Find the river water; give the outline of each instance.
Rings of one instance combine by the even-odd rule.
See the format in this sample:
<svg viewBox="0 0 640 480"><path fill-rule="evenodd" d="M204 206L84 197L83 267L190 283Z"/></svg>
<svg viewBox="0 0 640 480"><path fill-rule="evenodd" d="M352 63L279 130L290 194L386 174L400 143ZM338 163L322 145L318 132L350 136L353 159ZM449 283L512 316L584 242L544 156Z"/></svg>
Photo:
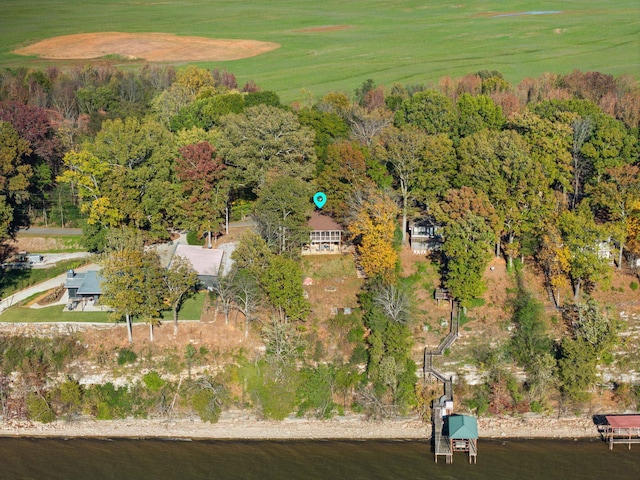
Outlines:
<svg viewBox="0 0 640 480"><path fill-rule="evenodd" d="M595 440L479 440L478 463L470 466L464 453L455 454L453 464L434 463L430 443L414 441L218 441L132 440L0 438L0 479L49 479L53 480L98 479L156 479L161 480L184 479L240 479L244 480L299 479L355 480L360 479L460 479L525 480L529 479L560 480L584 479L631 480L640 479L640 445L630 451L620 444L611 453L605 443Z"/></svg>

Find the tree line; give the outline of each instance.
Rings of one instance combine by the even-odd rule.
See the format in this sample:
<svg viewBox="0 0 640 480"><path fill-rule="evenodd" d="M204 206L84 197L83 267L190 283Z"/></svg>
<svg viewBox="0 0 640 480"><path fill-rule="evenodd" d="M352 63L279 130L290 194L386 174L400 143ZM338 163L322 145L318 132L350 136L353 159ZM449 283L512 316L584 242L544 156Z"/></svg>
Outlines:
<svg viewBox="0 0 640 480"><path fill-rule="evenodd" d="M492 255L503 255L511 266L516 258L538 263L559 305L559 289L571 284L575 304L609 273L608 251L615 248L617 267L635 266L640 253L640 190L638 144L640 117L640 89L634 78L575 71L567 75L546 74L511 86L498 71L481 71L458 79L444 78L436 85L377 85L370 79L352 93L336 92L284 106L275 92L262 91L252 82L239 89L232 73L192 66L176 71L172 67L146 66L138 72L121 72L104 62L67 70L5 70L0 73L1 233L5 240L32 222L62 217L63 195L83 225L86 244L92 251L118 252L108 232L129 229L140 233L148 243L168 239L172 230L191 230L201 236L219 236L234 214L249 211L256 219L258 236L241 240L228 303L243 309L242 280L251 277L251 295L270 305L272 321L263 332L268 346L270 381L282 382L299 352L294 325L305 320L310 308L302 297L297 259L302 246L308 241L307 221L312 210L311 195L319 189L328 195L323 211L345 225L357 250L358 263L368 278L361 301L366 307L368 367L371 406L384 398L401 410L414 401L406 380L415 378L410 358L411 336L407 327L407 293L398 274L398 248L406 240L409 221L430 216L441 227L444 240L439 258L443 286L465 307L485 291L482 276ZM135 308L122 314L152 315ZM247 326L252 310L245 305ZM223 281L217 296L225 297Z"/></svg>

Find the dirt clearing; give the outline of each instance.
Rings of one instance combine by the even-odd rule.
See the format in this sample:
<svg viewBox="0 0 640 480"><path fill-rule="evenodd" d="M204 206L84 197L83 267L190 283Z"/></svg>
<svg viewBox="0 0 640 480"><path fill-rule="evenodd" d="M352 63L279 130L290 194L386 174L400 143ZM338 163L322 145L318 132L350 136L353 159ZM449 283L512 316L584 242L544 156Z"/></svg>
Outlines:
<svg viewBox="0 0 640 480"><path fill-rule="evenodd" d="M91 59L115 56L131 60L141 59L154 62L207 61L221 61L234 60L253 57L281 47L276 43L237 39L213 39L202 37L179 36L161 33L149 33L141 34L109 32L60 36L46 39L16 50L13 53L51 59Z"/></svg>

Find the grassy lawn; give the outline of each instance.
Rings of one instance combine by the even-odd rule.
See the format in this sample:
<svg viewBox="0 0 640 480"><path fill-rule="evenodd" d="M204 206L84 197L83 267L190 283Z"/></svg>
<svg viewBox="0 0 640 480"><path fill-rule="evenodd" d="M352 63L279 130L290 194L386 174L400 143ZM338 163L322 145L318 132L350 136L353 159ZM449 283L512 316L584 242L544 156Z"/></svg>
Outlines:
<svg viewBox="0 0 640 480"><path fill-rule="evenodd" d="M157 32L231 39L250 39L280 43L281 48L263 55L241 60L201 64L207 67L223 67L236 74L240 84L252 79L263 88L274 90L286 101L304 99L302 88L316 96L335 89L351 92L369 77L386 86L395 81L407 84L426 83L448 75L455 77L485 69L501 70L512 83L547 72L568 73L575 69L615 74L630 73L638 77L640 70L640 4L635 0L585 0L581 2L529 0L511 1L470 1L462 4L440 0L423 1L411 0L394 1L366 0L312 2L299 0L259 0L252 2L228 2L205 0L154 2L96 0L90 3L76 0L31 0L27 2L0 2L0 66L18 66L63 64L13 55L12 49L49 37L76 33L110 31L135 32Z"/></svg>
<svg viewBox="0 0 640 480"><path fill-rule="evenodd" d="M57 305L38 309L34 309L25 307L11 307L0 315L0 322L22 322L26 323L45 322L93 322L108 323L112 321L108 319L108 312L83 312L79 311L71 312L63 312L63 305Z"/></svg>
<svg viewBox="0 0 640 480"><path fill-rule="evenodd" d="M18 306L8 309L0 315L0 322L23 322L27 323L44 322L90 322L109 323L113 321L108 318L108 312L84 312L80 311L68 312L63 312L63 305L57 305L36 309ZM178 320L199 320L207 293L199 293L186 301L179 312ZM172 312L163 312L163 320L166 322L173 320ZM142 322L139 318L133 322Z"/></svg>
<svg viewBox="0 0 640 480"><path fill-rule="evenodd" d="M198 292L196 295L189 298L184 302L178 313L178 320L200 320L207 293L203 292ZM162 319L165 321L173 321L172 311L163 311Z"/></svg>

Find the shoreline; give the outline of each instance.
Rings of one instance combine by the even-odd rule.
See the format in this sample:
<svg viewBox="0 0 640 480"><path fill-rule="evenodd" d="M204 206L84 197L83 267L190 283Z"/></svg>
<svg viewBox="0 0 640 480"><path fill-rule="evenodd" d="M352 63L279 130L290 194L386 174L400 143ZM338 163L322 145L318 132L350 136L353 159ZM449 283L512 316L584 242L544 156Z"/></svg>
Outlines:
<svg viewBox="0 0 640 480"><path fill-rule="evenodd" d="M60 420L47 424L19 421L0 422L0 437L126 439L224 440L421 440L428 441L431 436L431 425L414 418L376 422L366 420L361 416L337 417L327 420L320 420L301 418L288 418L282 421L268 421L251 418L237 413L223 414L219 422L212 424L189 418L165 419L145 419L99 420L84 418L71 421ZM590 418L556 418L537 416L533 417L495 417L478 419L479 439L600 439L597 427Z"/></svg>

